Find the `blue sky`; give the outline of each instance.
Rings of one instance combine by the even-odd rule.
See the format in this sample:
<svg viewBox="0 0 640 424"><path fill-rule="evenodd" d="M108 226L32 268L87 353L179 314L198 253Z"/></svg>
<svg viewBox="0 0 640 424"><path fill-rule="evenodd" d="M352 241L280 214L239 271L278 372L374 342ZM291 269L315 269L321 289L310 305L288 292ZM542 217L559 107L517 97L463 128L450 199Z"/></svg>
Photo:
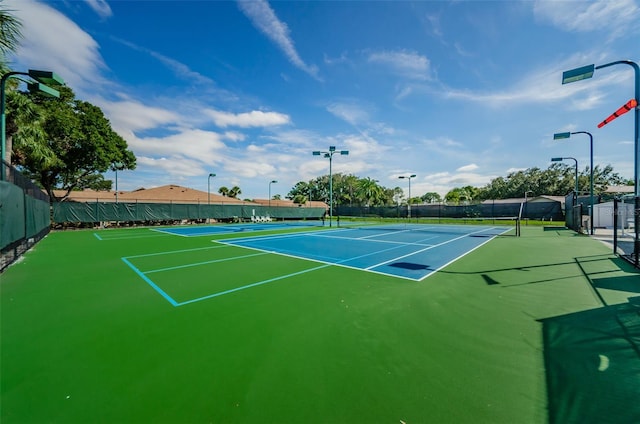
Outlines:
<svg viewBox="0 0 640 424"><path fill-rule="evenodd" d="M452 188L468 185L480 187L507 173L532 167L547 168L552 157L569 156L577 158L581 170L589 164L589 138L585 135L573 135L569 140L553 141L553 132L588 131L594 135L594 164L611 166L625 178L634 178L633 113L629 113L598 130L597 124L633 97L633 68L622 64L597 71L592 79L562 86L561 71L588 64L640 59L640 4L637 0L573 1L239 1L209 1L3 0L23 22L24 43L10 62L13 69L50 69L62 76L78 97L101 107L117 132L125 138L138 159L137 169L118 173L118 188L126 190L176 184L206 191L209 172L218 174L211 182L212 193L222 186L240 186L243 198L268 198L269 180L277 180L270 193L285 196L295 183L328 174L329 160L312 156L313 150L349 150L350 155L333 157L333 171L373 178L386 187L409 188L400 175L417 174L410 184L413 197L433 190L443 195Z"/></svg>

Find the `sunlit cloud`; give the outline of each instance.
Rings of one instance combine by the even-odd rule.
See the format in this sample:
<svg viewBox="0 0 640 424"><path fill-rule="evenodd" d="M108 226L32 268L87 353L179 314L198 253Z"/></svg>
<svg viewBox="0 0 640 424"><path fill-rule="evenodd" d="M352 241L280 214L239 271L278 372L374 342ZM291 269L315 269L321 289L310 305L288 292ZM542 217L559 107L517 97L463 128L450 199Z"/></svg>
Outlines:
<svg viewBox="0 0 640 424"><path fill-rule="evenodd" d="M216 125L223 128L230 126L235 126L244 128L253 127L263 127L283 125L291 123L289 115L275 112L254 111L237 114L215 110L207 110L205 113L212 118Z"/></svg>

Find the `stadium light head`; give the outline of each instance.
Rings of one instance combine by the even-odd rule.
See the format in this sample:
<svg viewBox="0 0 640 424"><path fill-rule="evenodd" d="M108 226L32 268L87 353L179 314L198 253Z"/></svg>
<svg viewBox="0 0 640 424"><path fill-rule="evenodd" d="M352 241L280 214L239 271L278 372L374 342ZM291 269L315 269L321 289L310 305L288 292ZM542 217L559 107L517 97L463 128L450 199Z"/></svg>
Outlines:
<svg viewBox="0 0 640 424"><path fill-rule="evenodd" d="M562 84L566 84L585 79L588 79L592 77L595 69L595 64L588 65L563 72L562 80Z"/></svg>
<svg viewBox="0 0 640 424"><path fill-rule="evenodd" d="M64 84L64 80L58 75L53 72L49 71L36 70L30 69L27 73L30 77L39 82L44 84L51 85L60 85Z"/></svg>
<svg viewBox="0 0 640 424"><path fill-rule="evenodd" d="M341 153L339 154L344 155L348 155L349 153L349 151L345 150L339 152Z"/></svg>
<svg viewBox="0 0 640 424"><path fill-rule="evenodd" d="M279 181L275 180L271 180L273 181L270 181L270 183L276 183Z"/></svg>
<svg viewBox="0 0 640 424"><path fill-rule="evenodd" d="M215 173L211 173L210 172L209 177L216 177L216 174Z"/></svg>
<svg viewBox="0 0 640 424"><path fill-rule="evenodd" d="M334 146L330 146L329 149L330 152L334 152L336 149L336 147Z"/></svg>
<svg viewBox="0 0 640 424"><path fill-rule="evenodd" d="M416 177L416 174L412 174L411 176L410 174L410 178L412 178Z"/></svg>
<svg viewBox="0 0 640 424"><path fill-rule="evenodd" d="M312 152L313 156L320 156L321 154L321 152L319 151L314 151Z"/></svg>
<svg viewBox="0 0 640 424"><path fill-rule="evenodd" d="M564 132L560 133L555 133L553 137L554 140L566 139L570 138L571 133L569 132Z"/></svg>
<svg viewBox="0 0 640 424"><path fill-rule="evenodd" d="M551 161L554 162L562 161L564 159L561 157L554 157L556 158L552 158Z"/></svg>
<svg viewBox="0 0 640 424"><path fill-rule="evenodd" d="M52 88L42 83L35 82L33 83L28 83L27 85L29 92L34 93L39 92L45 94L46 96L58 98L60 94L59 91Z"/></svg>

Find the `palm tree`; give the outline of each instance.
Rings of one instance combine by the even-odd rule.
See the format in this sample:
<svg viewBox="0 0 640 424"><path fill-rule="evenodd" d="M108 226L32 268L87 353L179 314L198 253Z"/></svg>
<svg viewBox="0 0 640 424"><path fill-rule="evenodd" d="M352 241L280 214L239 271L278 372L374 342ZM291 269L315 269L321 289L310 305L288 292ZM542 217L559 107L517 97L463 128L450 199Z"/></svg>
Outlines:
<svg viewBox="0 0 640 424"><path fill-rule="evenodd" d="M242 193L240 187L236 186L233 186L228 192L228 196L232 198L236 198Z"/></svg>
<svg viewBox="0 0 640 424"><path fill-rule="evenodd" d="M373 206L385 203L384 202L384 191L382 187L378 185L376 180L367 177L358 181L358 185L357 189L358 197L362 202L366 206Z"/></svg>
<svg viewBox="0 0 640 424"><path fill-rule="evenodd" d="M6 152L7 156L4 160L10 163L15 163L22 164L28 158L32 161L37 161L46 165L53 165L56 161L56 155L47 145L44 131L42 127L43 121L43 116L35 105L28 96L15 92L9 92L6 97L7 112L6 129Z"/></svg>
<svg viewBox="0 0 640 424"><path fill-rule="evenodd" d="M228 196L229 194L229 189L225 186L223 186L219 188L218 193L219 193L223 196Z"/></svg>
<svg viewBox="0 0 640 424"><path fill-rule="evenodd" d="M0 63L2 73L6 73L6 58L9 53L16 52L18 47L19 41L22 37L21 30L22 25L19 19L9 13L10 11L0 5Z"/></svg>

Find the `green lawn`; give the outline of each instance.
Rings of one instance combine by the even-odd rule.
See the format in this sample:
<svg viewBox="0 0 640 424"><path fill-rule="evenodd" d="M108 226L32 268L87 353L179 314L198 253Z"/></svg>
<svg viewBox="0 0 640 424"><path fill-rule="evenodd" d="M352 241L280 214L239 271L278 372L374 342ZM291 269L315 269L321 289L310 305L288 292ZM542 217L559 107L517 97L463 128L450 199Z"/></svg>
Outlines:
<svg viewBox="0 0 640 424"><path fill-rule="evenodd" d="M523 237L499 237L420 282L268 254L236 258L257 252L234 247L216 249L211 236L190 238L167 235L140 228L100 231L100 241L92 231L53 232L0 276L1 316L1 416L1 423L398 423L545 423L562 408L548 402L548 377L544 364L550 355L543 338L544 323L559 316L621 305L640 293L640 275L600 242L567 230L522 226ZM140 270L179 266L185 260L211 263L159 273L153 279L180 302L286 274L297 275L175 308L129 267L121 258L126 257Z"/></svg>

